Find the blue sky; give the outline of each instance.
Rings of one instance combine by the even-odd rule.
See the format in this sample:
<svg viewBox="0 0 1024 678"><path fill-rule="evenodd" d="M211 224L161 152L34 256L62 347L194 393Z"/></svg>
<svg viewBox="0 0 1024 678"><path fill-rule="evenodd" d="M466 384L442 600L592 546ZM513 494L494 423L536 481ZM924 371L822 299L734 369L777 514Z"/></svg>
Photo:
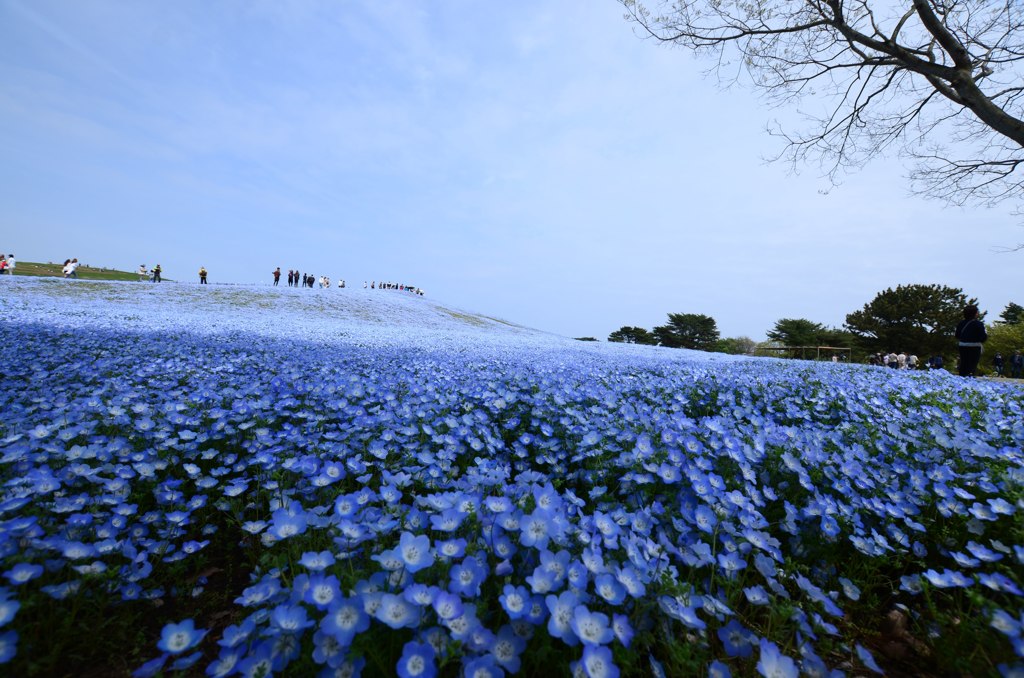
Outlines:
<svg viewBox="0 0 1024 678"><path fill-rule="evenodd" d="M803 317L834 326L888 286L933 282L962 288L995 317L1010 301L1024 303L1022 254L994 254L992 248L1022 242L1021 220L1008 207L957 209L910 195L899 160L882 158L833 189L816 170L763 161L781 148L763 129L771 119L793 120L794 110L771 110L752 91L719 88L693 55L640 40L612 0L492 2L180 1L175 2L0 0L0 249L27 261L79 261L127 269L160 263L169 278L192 281L200 264L209 268L211 282L268 283L274 267L295 268L358 285L375 278L417 284L436 300L556 333L603 338L622 325L655 326L670 312L708 313L724 335L762 339L778 318Z"/></svg>

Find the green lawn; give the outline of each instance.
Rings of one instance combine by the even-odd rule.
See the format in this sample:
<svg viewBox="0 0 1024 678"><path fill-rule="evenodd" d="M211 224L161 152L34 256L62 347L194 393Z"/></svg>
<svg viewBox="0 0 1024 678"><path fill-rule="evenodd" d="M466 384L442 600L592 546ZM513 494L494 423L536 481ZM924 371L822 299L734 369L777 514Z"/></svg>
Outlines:
<svg viewBox="0 0 1024 678"><path fill-rule="evenodd" d="M111 269L83 266L79 266L76 273L80 279L93 280L119 280L136 281L140 278L136 273ZM63 265L56 263L42 263L17 261L14 275L23 276L36 276L63 277Z"/></svg>

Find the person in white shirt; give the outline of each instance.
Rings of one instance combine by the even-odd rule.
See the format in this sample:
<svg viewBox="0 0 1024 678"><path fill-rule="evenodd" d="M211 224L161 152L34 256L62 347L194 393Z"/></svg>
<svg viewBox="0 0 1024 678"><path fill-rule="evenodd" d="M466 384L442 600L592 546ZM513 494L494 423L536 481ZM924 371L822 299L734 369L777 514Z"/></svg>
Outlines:
<svg viewBox="0 0 1024 678"><path fill-rule="evenodd" d="M10 275L14 275L15 271L16 262L15 261L15 257L13 254L9 254L7 258L7 268L6 272Z"/></svg>

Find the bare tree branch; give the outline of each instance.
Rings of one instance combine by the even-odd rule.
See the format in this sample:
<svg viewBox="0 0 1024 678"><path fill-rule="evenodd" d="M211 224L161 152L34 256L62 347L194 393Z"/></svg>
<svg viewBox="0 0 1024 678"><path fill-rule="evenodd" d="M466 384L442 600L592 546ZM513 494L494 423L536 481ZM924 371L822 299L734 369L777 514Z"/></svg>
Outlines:
<svg viewBox="0 0 1024 678"><path fill-rule="evenodd" d="M910 177L917 192L956 204L974 203L990 205L1024 196L1024 3L1006 0L654 0L649 5L635 0L621 0L629 18L646 37L715 57L713 72L733 67L734 61L773 104L788 104L809 96L830 101L829 112L823 115L804 114L808 126L802 131L775 130L787 145L780 155L796 163L818 160L834 182L841 171L861 166L890 148L914 162ZM726 79L726 85L739 81L738 73Z"/></svg>

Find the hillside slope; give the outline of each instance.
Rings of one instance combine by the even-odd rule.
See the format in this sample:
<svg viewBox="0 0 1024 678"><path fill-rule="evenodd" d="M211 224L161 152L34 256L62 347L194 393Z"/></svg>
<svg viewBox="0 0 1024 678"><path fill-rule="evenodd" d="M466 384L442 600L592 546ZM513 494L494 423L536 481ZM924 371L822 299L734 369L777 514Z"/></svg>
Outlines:
<svg viewBox="0 0 1024 678"><path fill-rule="evenodd" d="M62 264L58 263L24 262L17 261L15 277L50 277L63 278ZM77 274L80 280L101 280L138 281L138 275L133 272L87 266L82 265L77 270Z"/></svg>
<svg viewBox="0 0 1024 678"><path fill-rule="evenodd" d="M42 319L49 325L89 328L125 328L143 331L182 330L201 333L250 332L264 336L308 340L360 339L368 342L401 340L419 334L548 335L501 320L453 308L431 299L393 290L317 289L165 283L160 284L18 277L3 279L0 307L7 322L33 322Z"/></svg>

